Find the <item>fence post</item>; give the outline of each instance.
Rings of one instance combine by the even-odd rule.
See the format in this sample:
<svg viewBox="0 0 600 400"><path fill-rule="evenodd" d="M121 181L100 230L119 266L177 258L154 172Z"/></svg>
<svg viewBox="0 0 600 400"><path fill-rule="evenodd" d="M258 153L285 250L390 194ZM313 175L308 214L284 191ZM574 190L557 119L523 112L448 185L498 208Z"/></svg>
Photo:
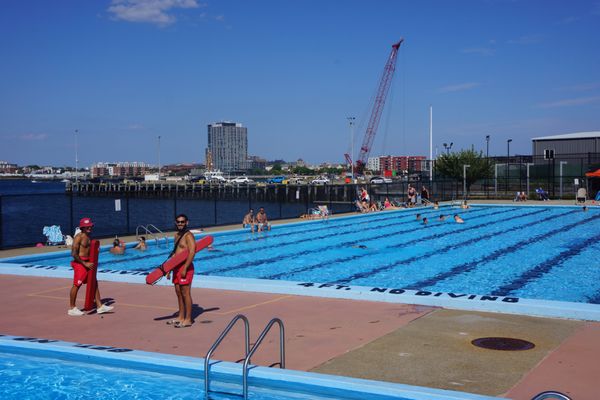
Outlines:
<svg viewBox="0 0 600 400"><path fill-rule="evenodd" d="M0 249L4 248L3 243L3 229L2 206L3 198L4 197L0 196Z"/></svg>
<svg viewBox="0 0 600 400"><path fill-rule="evenodd" d="M127 233L129 234L131 233L130 224L130 216L129 197L129 193L127 190L126 195L126 215Z"/></svg>
<svg viewBox="0 0 600 400"><path fill-rule="evenodd" d="M70 208L70 221L69 232L73 232L74 220L73 200L73 199L73 191L69 192L69 196L70 202L69 200Z"/></svg>

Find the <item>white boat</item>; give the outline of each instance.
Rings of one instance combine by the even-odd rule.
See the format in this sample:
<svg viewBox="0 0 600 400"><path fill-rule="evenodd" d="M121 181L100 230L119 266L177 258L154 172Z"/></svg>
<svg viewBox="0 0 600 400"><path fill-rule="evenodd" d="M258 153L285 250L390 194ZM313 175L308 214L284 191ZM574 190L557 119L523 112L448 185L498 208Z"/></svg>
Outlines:
<svg viewBox="0 0 600 400"><path fill-rule="evenodd" d="M40 183L36 180L31 180L31 183Z"/></svg>

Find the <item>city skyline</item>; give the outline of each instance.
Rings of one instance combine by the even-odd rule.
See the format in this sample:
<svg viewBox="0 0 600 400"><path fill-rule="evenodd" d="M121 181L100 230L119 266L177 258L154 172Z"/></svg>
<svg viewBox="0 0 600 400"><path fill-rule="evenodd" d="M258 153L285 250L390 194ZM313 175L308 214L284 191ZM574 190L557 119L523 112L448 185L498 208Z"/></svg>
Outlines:
<svg viewBox="0 0 600 400"><path fill-rule="evenodd" d="M486 152L486 135L490 135L490 155L505 155L509 138L511 154L530 154L532 137L600 130L600 2L469 0L456 3L437 1L410 2L308 1L299 3L270 1L122 0L87 2L72 0L56 2L10 0L3 3L0 19L0 57L7 62L0 64L0 133L3 143L0 159L19 164L74 165L77 140L79 167L103 160L136 160L157 165L159 152L162 164L204 162L207 125L219 121L238 121L248 128L248 153L269 159L304 160L314 165L323 162L341 163L351 144L347 116L357 117L353 148L356 155L363 139L373 95L392 44L403 38L395 75L371 155L429 155L429 105L433 107L434 155L446 152L442 143L453 143L452 151L473 148Z"/></svg>

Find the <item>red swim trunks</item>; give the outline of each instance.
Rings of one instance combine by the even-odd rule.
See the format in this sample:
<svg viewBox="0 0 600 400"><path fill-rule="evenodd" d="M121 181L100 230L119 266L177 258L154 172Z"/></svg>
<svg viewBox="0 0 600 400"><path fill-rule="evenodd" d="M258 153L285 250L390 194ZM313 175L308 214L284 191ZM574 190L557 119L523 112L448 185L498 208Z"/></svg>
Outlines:
<svg viewBox="0 0 600 400"><path fill-rule="evenodd" d="M74 271L73 284L78 287L87 282L87 277L89 269L83 265L75 261L71 261L71 265ZM89 259L87 258L80 257L82 261L89 261Z"/></svg>
<svg viewBox="0 0 600 400"><path fill-rule="evenodd" d="M174 284L185 285L189 285L192 283L194 272L194 267L193 262L187 269L185 277L182 278L180 275L180 271L181 267L178 267L172 270L172 281Z"/></svg>

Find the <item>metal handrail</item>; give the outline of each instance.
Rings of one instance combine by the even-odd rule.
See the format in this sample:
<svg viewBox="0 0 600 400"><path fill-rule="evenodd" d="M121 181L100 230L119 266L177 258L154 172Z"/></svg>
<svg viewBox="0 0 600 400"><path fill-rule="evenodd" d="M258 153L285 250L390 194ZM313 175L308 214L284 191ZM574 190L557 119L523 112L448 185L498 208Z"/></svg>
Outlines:
<svg viewBox="0 0 600 400"><path fill-rule="evenodd" d="M267 325L262 332L250 351L247 355L244 361L243 368L243 398L246 400L248 397L248 386L247 382L248 376L248 364L250 363L250 359L259 347L265 337L275 323L279 324L280 332L280 360L279 364L281 369L285 369L285 340L284 325L281 319L277 318L273 318Z"/></svg>
<svg viewBox="0 0 600 400"><path fill-rule="evenodd" d="M149 225L138 225L136 228L136 239L139 239L139 232L141 227L145 233L151 237L156 241L156 245L159 246L159 239L165 239L165 245L168 245L168 239L166 235L162 231L152 224L147 224ZM163 236L159 236L155 233L150 230L150 228L154 228L156 232L162 235Z"/></svg>
<svg viewBox="0 0 600 400"><path fill-rule="evenodd" d="M547 391L540 393L531 399L534 400L554 399L563 400L572 400L571 398L564 394L556 391Z"/></svg>
<svg viewBox="0 0 600 400"><path fill-rule="evenodd" d="M145 228L149 230L151 228L155 230L156 232L160 234L163 239L165 239L165 246L169 245L168 244L168 239L167 235L153 224L147 224ZM158 244L158 238L157 240L157 246Z"/></svg>
<svg viewBox="0 0 600 400"><path fill-rule="evenodd" d="M213 344L207 353L205 357L204 368L205 390L205 398L208 399L209 391L209 379L210 359L213 353L230 331L237 321L241 319L244 323L245 331L245 360L249 360L249 348L250 340L249 336L250 334L249 321L244 315L240 314L234 317Z"/></svg>

